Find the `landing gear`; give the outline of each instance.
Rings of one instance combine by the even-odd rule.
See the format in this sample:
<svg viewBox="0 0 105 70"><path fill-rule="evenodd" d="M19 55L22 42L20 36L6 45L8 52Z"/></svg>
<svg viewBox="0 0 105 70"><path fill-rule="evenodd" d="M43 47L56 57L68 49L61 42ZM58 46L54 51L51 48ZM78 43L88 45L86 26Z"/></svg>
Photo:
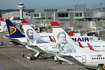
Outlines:
<svg viewBox="0 0 105 70"><path fill-rule="evenodd" d="M105 64L103 64L103 69L105 69Z"/></svg>
<svg viewBox="0 0 105 70"><path fill-rule="evenodd" d="M99 64L98 66L99 70L104 70L105 69L105 65L103 64Z"/></svg>

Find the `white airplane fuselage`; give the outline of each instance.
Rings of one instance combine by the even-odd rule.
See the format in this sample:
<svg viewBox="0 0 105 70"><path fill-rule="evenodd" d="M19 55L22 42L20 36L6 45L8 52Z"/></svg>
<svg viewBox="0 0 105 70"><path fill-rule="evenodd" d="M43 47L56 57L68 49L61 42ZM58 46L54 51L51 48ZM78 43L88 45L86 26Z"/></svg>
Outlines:
<svg viewBox="0 0 105 70"><path fill-rule="evenodd" d="M92 52L88 53L90 52L86 52L82 53L84 52L80 53L75 53L69 54L74 57L74 59L78 60L78 61L84 65L88 66L92 66L96 67L100 64L105 64L105 52L102 52L98 51L100 52L95 51L97 52ZM77 60L76 63L78 64L80 63L77 63ZM74 60L74 62L75 62L75 61Z"/></svg>
<svg viewBox="0 0 105 70"><path fill-rule="evenodd" d="M56 43L52 43L54 42L50 43L46 43L34 44L37 46L42 50L39 52L42 52L42 51L48 53L52 53L57 54L58 50L57 46L56 48ZM36 52L37 50L36 48L38 48L34 46L30 47L32 46L26 46L26 48L32 50ZM39 48L38 50L39 51Z"/></svg>

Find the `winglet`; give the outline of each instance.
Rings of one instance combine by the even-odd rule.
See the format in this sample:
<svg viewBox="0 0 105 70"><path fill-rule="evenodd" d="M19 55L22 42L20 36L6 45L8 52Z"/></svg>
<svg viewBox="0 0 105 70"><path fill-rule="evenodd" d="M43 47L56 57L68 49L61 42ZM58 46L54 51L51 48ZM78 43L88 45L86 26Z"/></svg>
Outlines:
<svg viewBox="0 0 105 70"><path fill-rule="evenodd" d="M9 20L10 18L10 16L7 16L9 17L5 18Z"/></svg>
<svg viewBox="0 0 105 70"><path fill-rule="evenodd" d="M81 48L83 48L82 44L79 42L78 43Z"/></svg>
<svg viewBox="0 0 105 70"><path fill-rule="evenodd" d="M87 43L89 47L89 49L94 51L94 50L89 43Z"/></svg>
<svg viewBox="0 0 105 70"><path fill-rule="evenodd" d="M51 22L51 26L61 26L56 22Z"/></svg>
<svg viewBox="0 0 105 70"><path fill-rule="evenodd" d="M27 24L29 23L25 20L21 20L21 23L23 24Z"/></svg>

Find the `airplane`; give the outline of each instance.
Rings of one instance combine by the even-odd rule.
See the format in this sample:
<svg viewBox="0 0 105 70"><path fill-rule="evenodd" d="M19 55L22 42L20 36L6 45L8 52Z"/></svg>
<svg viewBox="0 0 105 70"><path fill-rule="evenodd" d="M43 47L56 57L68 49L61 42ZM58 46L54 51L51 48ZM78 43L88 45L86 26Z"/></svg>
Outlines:
<svg viewBox="0 0 105 70"><path fill-rule="evenodd" d="M72 39L63 29L57 22L51 22L52 29L54 34L55 40L56 38L57 47L59 50L59 54L56 55L63 58L64 58L77 64L82 65L88 66L99 67L101 69L105 69L105 51L94 51L90 50L89 52L89 50L87 51L86 49L79 47L78 46Z"/></svg>
<svg viewBox="0 0 105 70"><path fill-rule="evenodd" d="M7 27L10 37L9 41L13 43L18 44L24 45L27 44L26 40L25 35L22 34L16 27L17 26L13 26L15 25L9 20L7 19L5 20Z"/></svg>
<svg viewBox="0 0 105 70"><path fill-rule="evenodd" d="M102 67L100 68L104 67L104 65L103 61L101 60L103 60L105 55L103 53L105 52L92 52L88 50L88 51L84 49L80 49L75 43L71 43L76 46L75 49L77 50L74 50L74 53L68 54L66 54L66 51L64 54L60 54L58 53L62 51L59 51L56 49L57 47L56 48L54 44L49 46L46 46L49 44L48 40L47 42L42 40L39 36L35 37L40 40L36 41L35 40L33 44L31 44L28 42L30 44L26 45L26 48L30 49L38 53L38 54L47 52L48 53L59 54L56 56L63 57L65 60L67 56L67 59L69 57L70 58L70 62L73 62L74 64L74 62L78 64L96 66ZM28 31L27 26L30 30L30 28L33 30L30 25L26 22L23 21L23 25L24 23L23 28L26 28L25 32L27 29ZM96 62L100 62L98 64L92 65L97 61L94 61L94 59L100 59L102 62L98 61ZM13 29L14 31L10 31L12 32L11 35L15 33L15 31L14 27L15 28L14 26ZM10 21L8 20L6 20L7 24L9 22L10 24ZM75 42L71 40L73 39L66 38L72 41L73 42ZM41 46L37 44L38 43L40 43L41 45ZM45 42L47 45L44 44ZM43 43L42 45L41 42ZM72 47L71 49L73 49ZM38 57L37 55L36 57ZM77 51L78 50L80 51Z"/></svg>
<svg viewBox="0 0 105 70"><path fill-rule="evenodd" d="M6 27L5 26L6 24L3 18L0 18L0 32L6 31Z"/></svg>
<svg viewBox="0 0 105 70"><path fill-rule="evenodd" d="M34 37L36 39L32 40L35 42L30 44L27 38L27 44L22 43L25 41L25 40L27 36L25 36L25 38L23 41L24 35L22 34L21 33L15 26L14 26L10 20L4 20L6 21L8 30L11 38L12 42L17 43L15 42L22 44L23 46L24 44L26 48L30 50L34 50L32 51L37 52L35 55L36 58L38 58L40 54L40 57L43 53L47 52L45 53L50 53L55 55L56 54L58 53L58 48L57 50L56 43L55 42L47 41L43 40L35 31L28 23L27 21L23 20L21 20L22 22L23 25L24 23L23 27L25 34L26 35L27 35L26 32L25 28L26 29L29 30L29 29L33 30L33 35ZM33 37L29 36L29 37L33 38ZM25 21L26 24L24 24ZM70 64L72 63L70 62L69 62ZM59 59L61 59L60 57Z"/></svg>
<svg viewBox="0 0 105 70"><path fill-rule="evenodd" d="M94 60L97 56L98 59L101 59L102 57L102 60L105 55L103 53L105 52L93 52L82 48L81 50L77 45L71 38L69 39L69 36L68 36L67 40L68 38L70 41L68 42L72 42L73 46L75 45L75 49L74 50L72 46L71 50L72 49L74 53L69 54L71 53L67 54L66 53L68 52L63 53L64 52L62 51L58 51L57 47L55 47L54 43L52 43L53 45L48 46L49 42L48 41L44 41L43 38L42 40L40 36L36 36L36 39L37 37L38 41L35 40L33 44L31 44L28 42L30 44L26 45L26 48L30 49L38 53L40 52L41 53L47 52L48 53L59 54L57 55L57 56L61 57L65 57L66 60L66 57L70 57L70 61L74 62L75 61L73 61L75 57L76 60L75 63L77 63L85 65L92 65L89 63L93 62L92 64L94 64L94 62L93 58ZM27 35L27 31L26 33L27 29L29 32L29 29L32 29L33 30L31 26L26 22L25 23L22 19L22 23L23 25L24 23L23 28L26 28L26 30L24 30ZM103 60L102 62L98 62L100 63L92 66L99 66L97 65L101 66L104 65ZM15 29L14 28L16 27L13 27L14 32L13 30L11 34L11 35L15 33ZM10 25L10 21L8 20L6 20L7 24L9 22ZM65 49L69 52L67 49L69 48L69 47ZM80 62L76 62L78 59L79 61ZM103 56L98 56L101 54ZM64 54L60 54L58 53L62 53ZM70 48L69 50L71 51ZM89 59L91 60L86 60ZM60 31L62 31L61 29ZM63 43L65 43L64 41ZM39 42L39 46L38 44ZM41 43L41 47L40 45ZM60 50L62 50L61 48ZM67 37L67 34L66 35ZM44 44L45 43L47 44ZM58 44L57 45L58 47Z"/></svg>
<svg viewBox="0 0 105 70"><path fill-rule="evenodd" d="M56 47L56 43L54 42L43 40L37 33L28 23L26 20L21 20L23 25L24 33L25 31L25 36L22 34L20 32L13 24L10 20L6 19L5 22L6 20L8 30L10 35L11 39L15 40L19 43L25 46L27 49L32 50L35 52L36 52L35 57L38 58L40 54L41 57L41 54L46 53L52 53L53 54L58 53L58 49ZM22 41L23 43L25 38L26 40L24 41L27 41L27 44L23 44ZM31 35L33 34L33 36ZM29 39L30 37L30 41ZM33 30L33 33L32 32Z"/></svg>
<svg viewBox="0 0 105 70"><path fill-rule="evenodd" d="M57 50L56 43L54 42L48 41L44 41L35 31L28 23L28 22L24 20L20 20L23 22L21 23L25 25L23 25L23 27L25 34L26 35L26 30L25 29L29 30L29 29L33 30L33 36L36 36L34 37L35 39L34 43L32 43L30 44L27 38L27 44L23 44L24 40L23 39L24 37L28 37L26 36L25 36L22 34L20 32L12 23L10 20L5 20L7 24L8 32L9 30L10 37L12 41L12 42L16 43L15 42L21 43L19 44L25 45L26 48L30 50L34 50L32 51L37 52L35 55L36 58L38 58L40 54L41 57L41 54L45 53L46 51L46 53L57 54L58 52L58 48ZM24 22L25 21L26 24L24 24ZM70 61L69 63L71 63Z"/></svg>

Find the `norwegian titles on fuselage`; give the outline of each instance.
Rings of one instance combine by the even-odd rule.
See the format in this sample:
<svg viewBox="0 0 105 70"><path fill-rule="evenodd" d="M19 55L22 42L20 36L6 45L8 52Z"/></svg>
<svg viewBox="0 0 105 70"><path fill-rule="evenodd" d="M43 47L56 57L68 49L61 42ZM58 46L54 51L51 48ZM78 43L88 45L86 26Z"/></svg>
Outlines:
<svg viewBox="0 0 105 70"><path fill-rule="evenodd" d="M93 40L93 38L91 37L80 37L82 38L79 37L77 38L72 38L75 42L79 42L77 41L84 42L88 42Z"/></svg>

